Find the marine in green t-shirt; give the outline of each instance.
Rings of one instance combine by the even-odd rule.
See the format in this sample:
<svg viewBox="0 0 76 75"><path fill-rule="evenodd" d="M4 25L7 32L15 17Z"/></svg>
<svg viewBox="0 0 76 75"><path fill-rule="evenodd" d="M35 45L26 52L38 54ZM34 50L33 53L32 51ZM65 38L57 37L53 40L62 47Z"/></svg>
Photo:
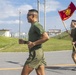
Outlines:
<svg viewBox="0 0 76 75"><path fill-rule="evenodd" d="M35 22L35 23L31 25L31 27L29 31L29 36L28 40L32 42L36 41L40 39L42 34L45 32L43 28L39 22ZM30 49L32 50L36 49L41 48L41 44L37 45Z"/></svg>
<svg viewBox="0 0 76 75"><path fill-rule="evenodd" d="M22 70L22 71L21 75L29 75L32 70L35 69L37 74L38 75L45 75L45 69L44 71L46 63L44 59L44 53L41 45L49 39L49 37L47 33L46 33L41 25L38 21L38 11L34 9L32 9L28 11L27 18L28 22L32 24L31 25L28 35L28 40L29 42L27 44L29 51L29 56L26 61ZM24 42L25 44L25 42L21 40L21 44L22 43Z"/></svg>

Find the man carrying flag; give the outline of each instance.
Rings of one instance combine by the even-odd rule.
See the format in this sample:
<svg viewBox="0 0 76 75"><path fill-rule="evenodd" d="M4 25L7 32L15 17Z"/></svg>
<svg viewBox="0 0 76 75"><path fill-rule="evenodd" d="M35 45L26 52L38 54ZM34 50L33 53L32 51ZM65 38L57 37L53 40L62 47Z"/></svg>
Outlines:
<svg viewBox="0 0 76 75"><path fill-rule="evenodd" d="M72 43L73 47L72 54L72 58L76 65L76 20L72 20L71 23L70 28L71 26L71 34L70 34L72 38ZM76 70L76 68L72 69L75 70Z"/></svg>
<svg viewBox="0 0 76 75"><path fill-rule="evenodd" d="M64 26L67 32L69 31L67 30L65 25L63 21L64 21L71 17L74 12L76 9L75 5L71 2L68 7L67 9L60 11L58 11ZM72 56L73 60L75 63L76 65L76 20L72 20L71 25L71 29L73 26L73 30L72 28L71 33L72 34L68 33L71 37L73 40L72 39L73 51Z"/></svg>

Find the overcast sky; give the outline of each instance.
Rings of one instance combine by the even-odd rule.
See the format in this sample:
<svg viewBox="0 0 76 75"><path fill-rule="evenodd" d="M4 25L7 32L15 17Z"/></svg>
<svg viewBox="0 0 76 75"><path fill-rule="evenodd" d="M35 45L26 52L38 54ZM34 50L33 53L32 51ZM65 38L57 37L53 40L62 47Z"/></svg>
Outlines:
<svg viewBox="0 0 76 75"><path fill-rule="evenodd" d="M30 25L27 21L26 15L27 15L28 10L33 8L36 9L37 9L37 0L0 0L0 29L8 29L12 32L18 32L19 30L19 10L21 13L21 32L28 32L28 31L30 27ZM76 5L76 0L46 0L46 31L48 31L50 29L61 29L63 32L65 29L63 25L60 17L58 13L59 10L63 10L67 8L71 1L75 4L73 5ZM40 2L40 22L44 28L44 0L39 0ZM71 17L72 18L67 19L69 20L64 21L68 30L70 28L70 24L72 19L76 19L76 10Z"/></svg>

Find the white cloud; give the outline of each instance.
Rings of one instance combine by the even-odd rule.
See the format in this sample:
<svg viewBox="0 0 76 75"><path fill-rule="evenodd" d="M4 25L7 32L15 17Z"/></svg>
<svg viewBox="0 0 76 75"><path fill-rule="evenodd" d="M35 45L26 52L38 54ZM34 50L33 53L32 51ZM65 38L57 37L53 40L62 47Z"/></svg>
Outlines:
<svg viewBox="0 0 76 75"><path fill-rule="evenodd" d="M19 10L23 13L21 14L26 14L29 9L33 7L32 6L27 4L26 5L22 5L19 7L14 6L9 2L11 1L5 0L1 0L0 3L0 19L9 18L11 16L18 16L19 14L18 15L19 11Z"/></svg>
<svg viewBox="0 0 76 75"><path fill-rule="evenodd" d="M47 0L46 3L46 12L55 11L60 7L60 3L58 1L52 0ZM40 4L40 10L43 11L44 11L44 4Z"/></svg>
<svg viewBox="0 0 76 75"><path fill-rule="evenodd" d="M15 18L19 16L19 11L21 11L21 16L27 13L28 10L32 8L32 6L27 4L25 5L21 5L17 7L11 4L12 2L9 1L11 0L0 0L0 25L3 25L1 24L6 25L14 25L12 24L17 25L19 24L19 20L17 20L18 18L17 19ZM23 24L23 21L21 21L21 24ZM16 20L13 20L14 17ZM10 19L9 21L8 19L9 17ZM7 20L3 20L3 19L7 19Z"/></svg>
<svg viewBox="0 0 76 75"><path fill-rule="evenodd" d="M22 12L22 14L25 14L29 11L27 10L34 8L32 6L25 4L27 5L23 5L18 8L18 10Z"/></svg>
<svg viewBox="0 0 76 75"><path fill-rule="evenodd" d="M5 24L19 24L19 20L13 20L9 21L0 21L0 25ZM22 24L23 24L22 20L21 23Z"/></svg>

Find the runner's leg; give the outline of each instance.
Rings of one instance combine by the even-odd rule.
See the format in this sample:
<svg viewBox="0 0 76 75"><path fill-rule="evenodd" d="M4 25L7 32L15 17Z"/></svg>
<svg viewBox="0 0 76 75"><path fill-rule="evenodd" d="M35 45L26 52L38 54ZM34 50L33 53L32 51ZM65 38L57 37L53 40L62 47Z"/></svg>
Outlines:
<svg viewBox="0 0 76 75"><path fill-rule="evenodd" d="M32 70L33 72L33 68L29 67L28 65L24 65L21 75L29 75Z"/></svg>
<svg viewBox="0 0 76 75"><path fill-rule="evenodd" d="M45 69L44 65L40 65L42 66L39 66L36 70L37 75L45 75Z"/></svg>

